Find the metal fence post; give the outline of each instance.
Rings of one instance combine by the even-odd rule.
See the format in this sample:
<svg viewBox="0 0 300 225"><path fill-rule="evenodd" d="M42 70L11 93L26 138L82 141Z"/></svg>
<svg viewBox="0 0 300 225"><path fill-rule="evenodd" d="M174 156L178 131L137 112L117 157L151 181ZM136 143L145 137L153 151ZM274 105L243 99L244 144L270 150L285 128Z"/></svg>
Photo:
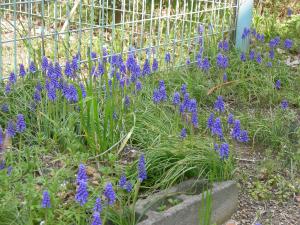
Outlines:
<svg viewBox="0 0 300 225"><path fill-rule="evenodd" d="M244 51L245 51L248 49L249 45L249 38L243 39L242 40L242 35L244 31L245 28L250 28L251 26L252 20L253 4L253 0L237 0L238 2L238 6L237 11L238 9L237 15L236 34L236 47L241 50Z"/></svg>

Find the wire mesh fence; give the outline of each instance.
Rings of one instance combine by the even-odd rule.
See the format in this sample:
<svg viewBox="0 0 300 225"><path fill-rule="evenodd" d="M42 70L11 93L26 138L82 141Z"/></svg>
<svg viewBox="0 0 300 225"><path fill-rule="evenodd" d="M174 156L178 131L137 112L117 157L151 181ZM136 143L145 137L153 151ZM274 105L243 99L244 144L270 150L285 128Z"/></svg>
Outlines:
<svg viewBox="0 0 300 225"><path fill-rule="evenodd" d="M147 58L150 62L154 58L159 62L164 61L167 53L170 58L170 63L165 66L180 66L185 64L187 60L195 62L197 53L201 47L205 45L209 46L216 39L225 38L229 39L234 33L236 29L237 12L239 5L239 0L3 0L0 4L0 76L5 77L11 71L18 72L18 64L22 63L28 66L32 60L37 64L44 55L56 61L63 61L68 60L74 55L80 53L80 62L85 63L90 59L91 53L98 53L93 55L92 60L103 60L103 53L109 56L117 54L127 54L133 50L135 55L141 62Z"/></svg>

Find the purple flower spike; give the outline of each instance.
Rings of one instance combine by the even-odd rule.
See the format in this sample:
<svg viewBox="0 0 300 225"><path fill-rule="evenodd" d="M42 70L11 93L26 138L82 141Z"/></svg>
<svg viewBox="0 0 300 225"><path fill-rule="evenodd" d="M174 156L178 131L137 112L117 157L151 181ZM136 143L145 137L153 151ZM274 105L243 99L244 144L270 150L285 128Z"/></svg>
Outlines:
<svg viewBox="0 0 300 225"><path fill-rule="evenodd" d="M123 174L122 174L119 181L119 185L123 190L125 186L126 185L127 179L125 175Z"/></svg>
<svg viewBox="0 0 300 225"><path fill-rule="evenodd" d="M11 74L10 72L9 81L11 84L15 84L17 80L17 78L14 72L12 72Z"/></svg>
<svg viewBox="0 0 300 225"><path fill-rule="evenodd" d="M287 50L288 49L292 48L293 44L293 41L289 39L286 39L284 42L284 46Z"/></svg>
<svg viewBox="0 0 300 225"><path fill-rule="evenodd" d="M7 124L6 132L8 136L8 137L13 138L16 134L15 125L12 120L9 120Z"/></svg>
<svg viewBox="0 0 300 225"><path fill-rule="evenodd" d="M243 143L247 143L249 141L248 132L246 130L242 130L240 134L239 141Z"/></svg>
<svg viewBox="0 0 300 225"><path fill-rule="evenodd" d="M288 7L287 12L288 17L291 17L293 12L291 8L289 8Z"/></svg>
<svg viewBox="0 0 300 225"><path fill-rule="evenodd" d="M233 114L229 114L227 122L230 126L231 125L234 123L234 118Z"/></svg>
<svg viewBox="0 0 300 225"><path fill-rule="evenodd" d="M80 180L78 185L77 187L77 191L75 197L76 202L77 202L82 206L87 203L88 199L88 196L87 183L81 180Z"/></svg>
<svg viewBox="0 0 300 225"><path fill-rule="evenodd" d="M255 51L254 50L250 50L249 54L249 58L252 62L254 60L255 56Z"/></svg>
<svg viewBox="0 0 300 225"><path fill-rule="evenodd" d="M78 183L82 181L83 182L87 182L88 178L86 173L85 166L82 164L80 164L78 169L76 182Z"/></svg>
<svg viewBox="0 0 300 225"><path fill-rule="evenodd" d="M33 61L32 61L29 66L29 70L31 73L35 73L36 71L36 67Z"/></svg>
<svg viewBox="0 0 300 225"><path fill-rule="evenodd" d="M212 130L214 122L214 115L215 114L211 113L207 121L207 128L211 130Z"/></svg>
<svg viewBox="0 0 300 225"><path fill-rule="evenodd" d="M142 154L139 159L138 166L138 178L140 182L143 182L146 178L147 180L146 164L145 158L144 154Z"/></svg>
<svg viewBox="0 0 300 225"><path fill-rule="evenodd" d="M275 87L278 91L281 87L281 81L280 80L276 80L275 85Z"/></svg>
<svg viewBox="0 0 300 225"><path fill-rule="evenodd" d="M223 143L220 147L219 152L219 156L220 154L221 159L228 159L229 155L229 145L227 143Z"/></svg>
<svg viewBox="0 0 300 225"><path fill-rule="evenodd" d="M21 77L23 77L24 78L26 74L26 72L23 64L20 64L19 71L20 78Z"/></svg>
<svg viewBox="0 0 300 225"><path fill-rule="evenodd" d="M160 92L158 89L154 89L153 93L153 97L152 98L154 103L157 104L159 103L161 99Z"/></svg>
<svg viewBox="0 0 300 225"><path fill-rule="evenodd" d="M281 106L284 111L285 110L288 108L288 102L285 98L283 101L282 99Z"/></svg>
<svg viewBox="0 0 300 225"><path fill-rule="evenodd" d="M41 203L41 207L44 208L51 208L50 197L49 193L48 191L44 191L43 194L42 202Z"/></svg>
<svg viewBox="0 0 300 225"><path fill-rule="evenodd" d="M224 112L225 110L224 102L222 96L218 96L216 101L215 102L214 107L217 112Z"/></svg>
<svg viewBox="0 0 300 225"><path fill-rule="evenodd" d="M187 132L186 128L182 128L180 136L182 139L186 138L187 134Z"/></svg>
<svg viewBox="0 0 300 225"><path fill-rule="evenodd" d="M2 144L3 146L3 140L4 140L2 128L0 127L0 152L2 147L1 146Z"/></svg>
<svg viewBox="0 0 300 225"><path fill-rule="evenodd" d="M46 72L46 71L48 67L48 58L45 56L43 56L42 59L41 68L42 66L42 71L45 72Z"/></svg>
<svg viewBox="0 0 300 225"><path fill-rule="evenodd" d="M23 115L22 114L18 114L17 117L16 129L18 133L23 133L25 131L26 127L26 123Z"/></svg>
<svg viewBox="0 0 300 225"><path fill-rule="evenodd" d="M231 134L232 138L238 140L240 136L241 133L240 122L239 120L235 120L234 122L234 126L232 131Z"/></svg>
<svg viewBox="0 0 300 225"><path fill-rule="evenodd" d="M173 104L175 105L179 105L180 103L180 93L179 92L175 92L173 98Z"/></svg>
<svg viewBox="0 0 300 225"><path fill-rule="evenodd" d="M102 211L102 207L101 200L100 198L97 198L93 209L95 213L96 212L100 213Z"/></svg>
<svg viewBox="0 0 300 225"><path fill-rule="evenodd" d="M149 61L147 58L144 63L143 68L142 74L143 76L148 75L152 74L151 73L151 70Z"/></svg>
<svg viewBox="0 0 300 225"><path fill-rule="evenodd" d="M100 213L98 212L94 212L93 217L93 219L91 225L102 225L102 221L100 215Z"/></svg>
<svg viewBox="0 0 300 225"><path fill-rule="evenodd" d="M217 135L220 139L223 139L223 134L221 120L220 118L216 118L216 119L212 128L212 133L213 135Z"/></svg>
<svg viewBox="0 0 300 225"><path fill-rule="evenodd" d="M65 68L64 72L67 77L71 77L72 75L73 74L71 65L69 61L66 61Z"/></svg>
<svg viewBox="0 0 300 225"><path fill-rule="evenodd" d="M246 56L244 52L242 52L240 56L240 60L243 62L247 61L246 60Z"/></svg>
<svg viewBox="0 0 300 225"><path fill-rule="evenodd" d="M158 70L158 62L156 58L154 58L153 61L152 66L152 70L153 72L157 72Z"/></svg>
<svg viewBox="0 0 300 225"><path fill-rule="evenodd" d="M110 205L113 205L116 201L116 195L113 189L112 182L111 184L110 182L106 184L104 192L104 195L108 201L109 206Z"/></svg>
<svg viewBox="0 0 300 225"><path fill-rule="evenodd" d="M171 60L171 56L169 52L167 52L165 56L165 62L169 64Z"/></svg>
<svg viewBox="0 0 300 225"><path fill-rule="evenodd" d="M129 193L132 191L133 187L131 182L129 181L127 181L125 188L125 190Z"/></svg>

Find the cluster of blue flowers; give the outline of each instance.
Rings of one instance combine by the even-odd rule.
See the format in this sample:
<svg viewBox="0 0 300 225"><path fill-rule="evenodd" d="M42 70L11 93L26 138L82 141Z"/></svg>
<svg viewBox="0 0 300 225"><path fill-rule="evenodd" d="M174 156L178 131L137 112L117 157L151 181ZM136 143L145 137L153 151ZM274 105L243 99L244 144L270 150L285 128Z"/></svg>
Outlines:
<svg viewBox="0 0 300 225"><path fill-rule="evenodd" d="M249 141L248 132L246 130L242 130L241 128L240 121L238 120L234 120L233 115L229 115L228 120L228 124L233 127L231 131L231 134L232 138L240 142L245 143Z"/></svg>
<svg viewBox="0 0 300 225"><path fill-rule="evenodd" d="M81 207L86 204L88 200L88 189L87 185L88 179L85 166L81 163L78 168L77 176L76 181L77 189L75 197L75 201L79 203ZM117 196L112 183L108 182L105 186L103 191L103 195L107 203L107 206L113 206L117 200ZM93 215L91 221L91 225L102 225L101 213L103 208L102 205L101 198L97 197L93 209ZM145 156L142 154L139 159L137 168L138 172L138 181L141 183L147 179L147 175L146 166ZM124 174L122 174L119 180L119 184L118 186L122 189L126 190L128 193L132 191L133 187L132 183L128 180ZM43 208L51 208L51 199L48 190L44 190L42 197L41 206ZM0 163L0 168L2 165Z"/></svg>
<svg viewBox="0 0 300 225"><path fill-rule="evenodd" d="M167 100L167 94L165 85L164 80L160 80L159 83L159 87L155 89L154 88L153 94L153 98L152 98L154 103L157 104L159 103Z"/></svg>
<svg viewBox="0 0 300 225"><path fill-rule="evenodd" d="M87 182L88 180L87 175L85 170L85 166L82 164L80 164L79 167L77 175L77 180L76 178L77 186L77 191L75 196L75 200L82 206L88 201L88 195Z"/></svg>
<svg viewBox="0 0 300 225"><path fill-rule="evenodd" d="M240 122L239 120L235 120L233 114L230 113L228 116L227 121L229 128L231 128L230 134L233 139L239 142L245 143L249 141L248 133L246 130L242 130L240 126ZM211 132L212 136L214 136L218 137L220 141L224 141L224 135L222 125L221 117L215 117L214 113L211 113L207 120L207 127ZM218 144L214 144L214 149L219 152L220 158L223 159L227 159L229 156L229 147L228 143L224 142L219 146ZM225 111L225 105L222 96L218 96L216 101L215 102L214 107L216 112L220 113Z"/></svg>
<svg viewBox="0 0 300 225"><path fill-rule="evenodd" d="M13 138L17 133L23 133L26 129L26 122L23 114L18 114L16 119L16 123L14 120L9 120L7 123L6 130L6 134L9 138ZM3 136L2 129L0 126L1 131L0 138L0 144L2 144L3 140Z"/></svg>

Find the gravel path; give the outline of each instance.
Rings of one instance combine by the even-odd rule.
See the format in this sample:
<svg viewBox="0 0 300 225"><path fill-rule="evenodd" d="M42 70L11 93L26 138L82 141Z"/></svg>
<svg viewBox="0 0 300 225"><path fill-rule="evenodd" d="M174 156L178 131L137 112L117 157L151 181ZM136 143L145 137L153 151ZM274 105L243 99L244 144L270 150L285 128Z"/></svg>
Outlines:
<svg viewBox="0 0 300 225"><path fill-rule="evenodd" d="M300 225L300 196L292 196L285 201L281 201L277 199L274 195L269 199L260 201L253 198L250 194L252 190L251 189L253 183L256 179L259 174L256 169L260 161L263 157L257 153L249 154L249 149L242 151L240 155L241 159L245 159L239 161L238 170L238 174L237 178L241 178L241 174L246 174L248 179L239 179L239 183L241 188L239 196L239 200L238 207L236 211L229 222L227 222L227 225L254 225L257 223L264 225Z"/></svg>

